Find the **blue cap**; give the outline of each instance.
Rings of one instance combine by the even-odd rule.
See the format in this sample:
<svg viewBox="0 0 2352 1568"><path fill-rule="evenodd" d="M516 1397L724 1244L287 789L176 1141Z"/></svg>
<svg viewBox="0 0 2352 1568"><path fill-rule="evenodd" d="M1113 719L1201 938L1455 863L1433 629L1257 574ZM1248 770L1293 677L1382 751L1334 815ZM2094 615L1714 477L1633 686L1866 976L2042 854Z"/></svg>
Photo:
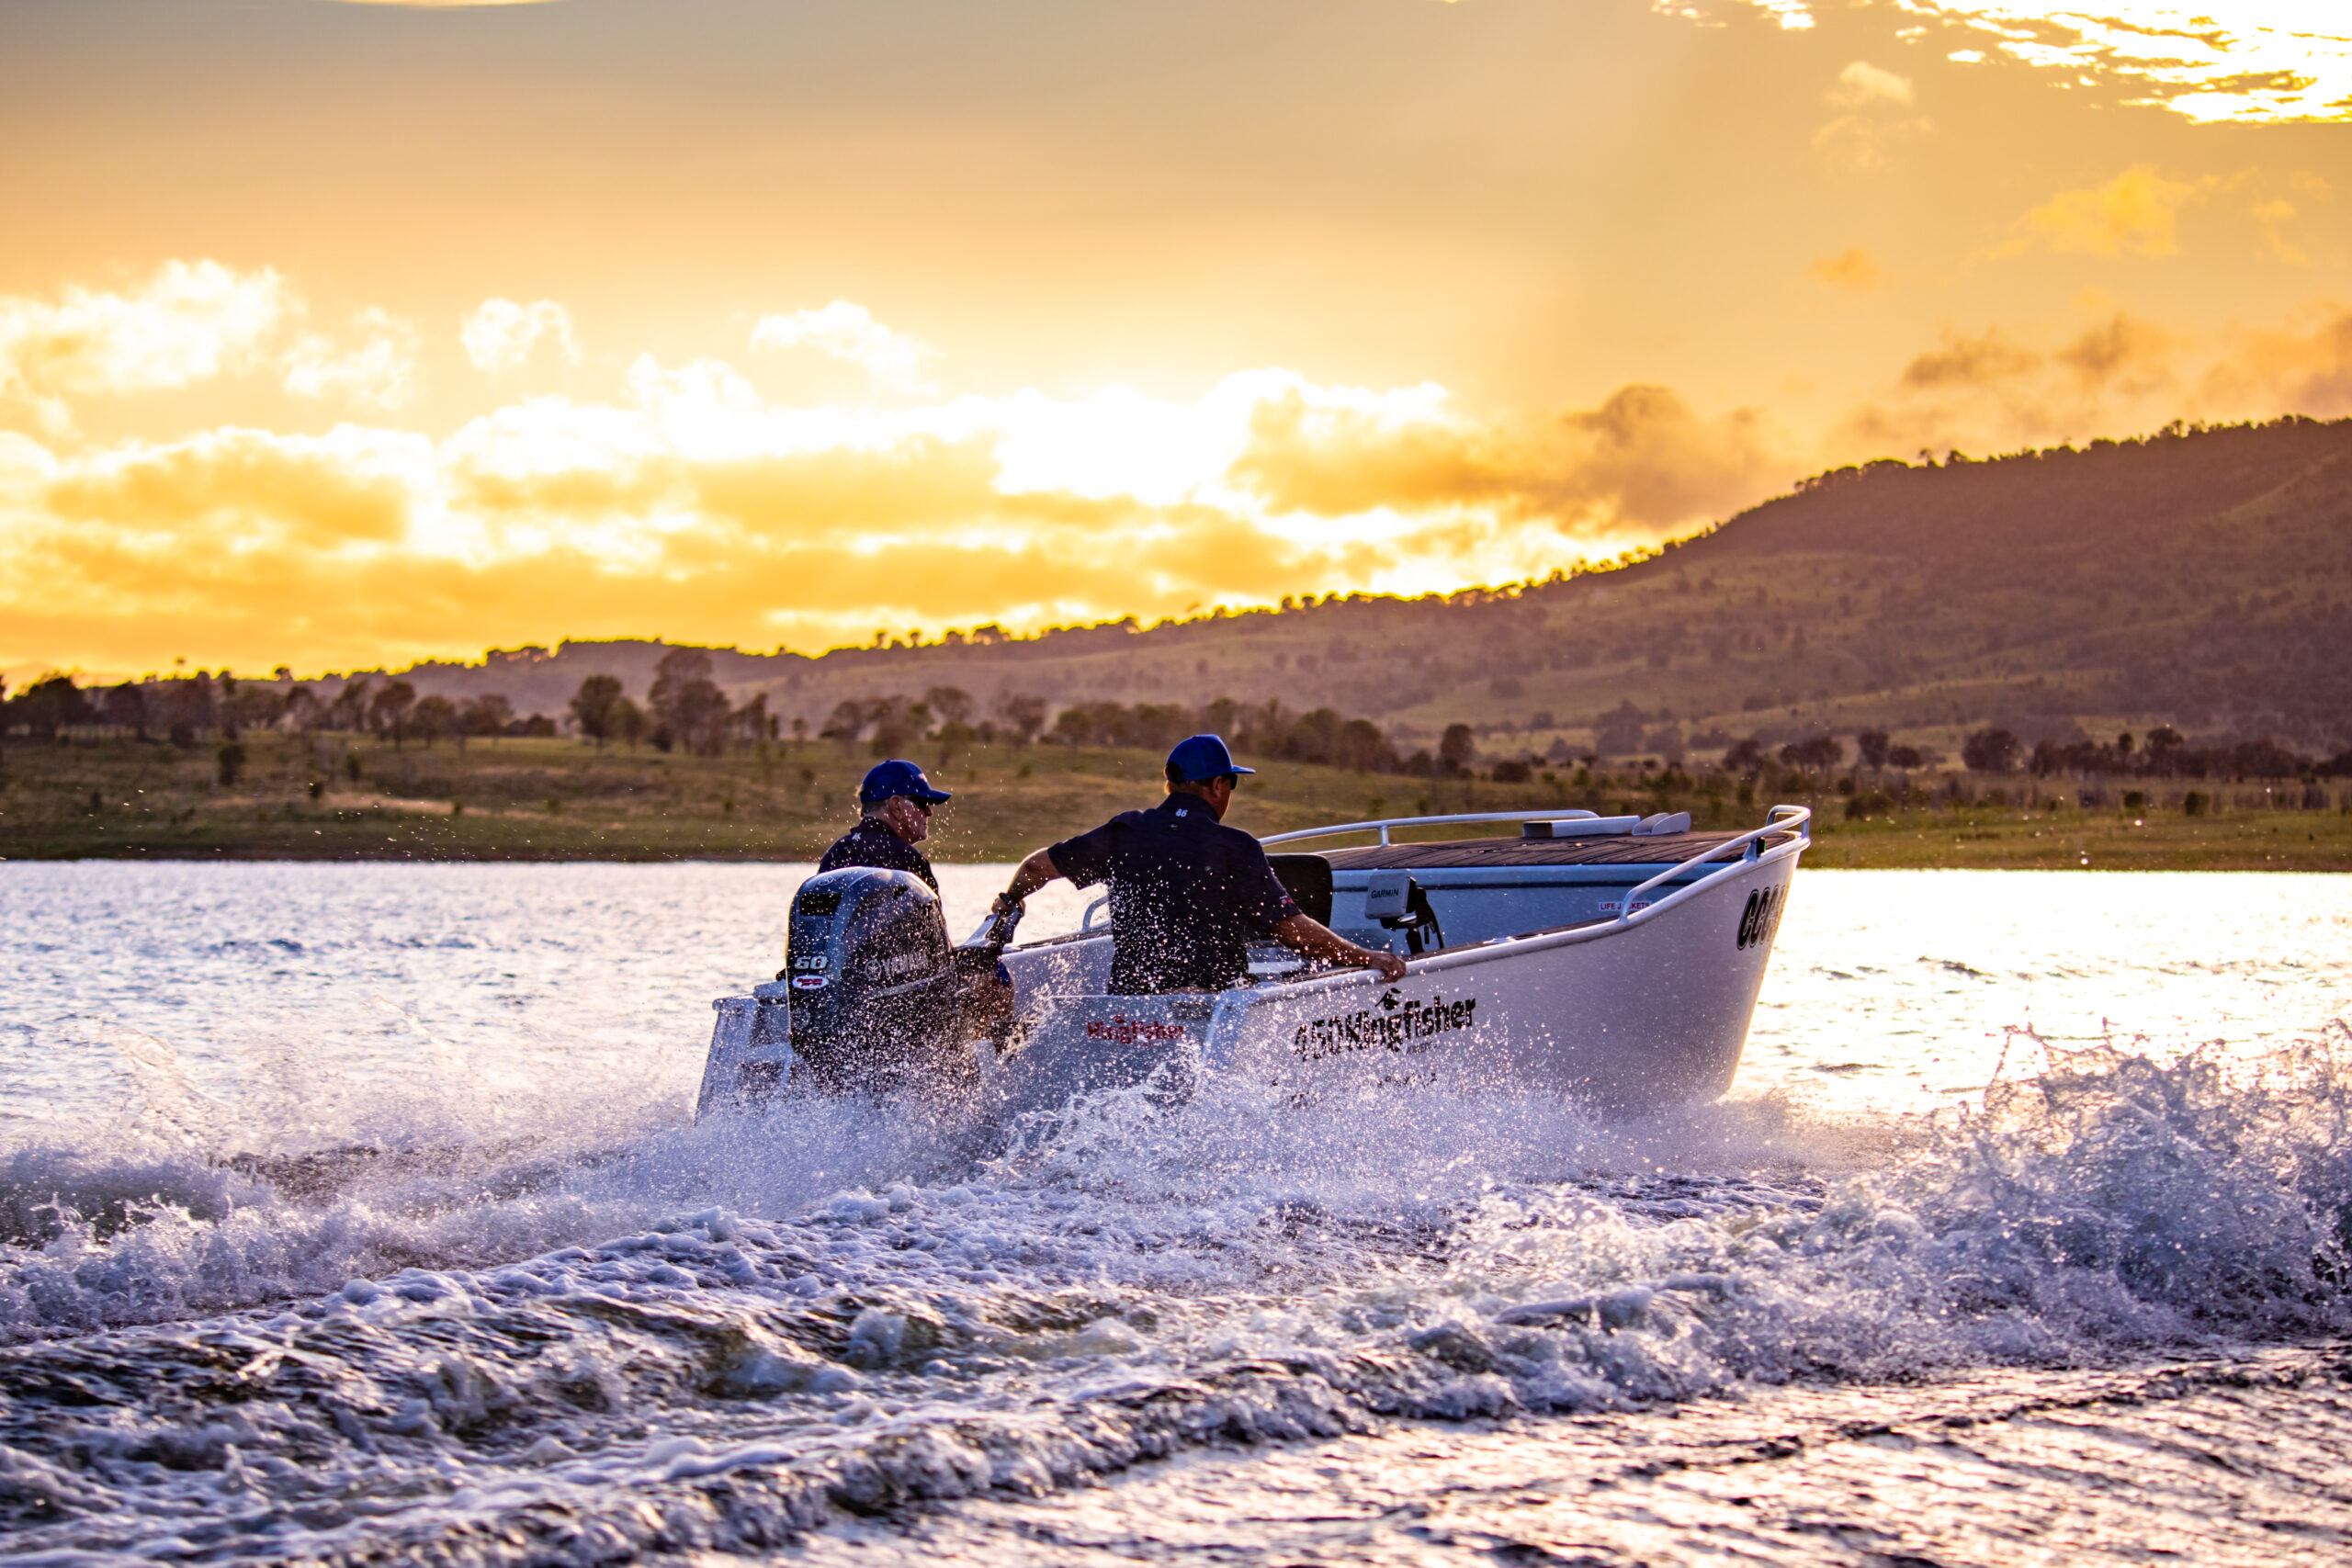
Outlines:
<svg viewBox="0 0 2352 1568"><path fill-rule="evenodd" d="M894 759L878 763L865 775L859 794L861 805L877 804L897 796L907 796L930 806L944 803L951 798L951 793L940 790L931 785L919 765L909 761Z"/></svg>
<svg viewBox="0 0 2352 1568"><path fill-rule="evenodd" d="M1168 766L1177 778L1188 783L1205 783L1227 774L1253 774L1257 770L1240 766L1234 761L1224 741L1216 734L1198 734L1182 740L1169 754Z"/></svg>

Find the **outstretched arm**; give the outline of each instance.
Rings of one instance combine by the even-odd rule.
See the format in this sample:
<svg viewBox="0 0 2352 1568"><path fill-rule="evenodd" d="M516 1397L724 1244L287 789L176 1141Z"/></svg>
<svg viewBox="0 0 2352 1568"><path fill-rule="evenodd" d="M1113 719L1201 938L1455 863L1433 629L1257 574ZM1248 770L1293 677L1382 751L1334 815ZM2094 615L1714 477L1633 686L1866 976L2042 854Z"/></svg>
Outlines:
<svg viewBox="0 0 2352 1568"><path fill-rule="evenodd" d="M1002 914L1022 902L1029 894L1062 874L1053 863L1049 849L1041 848L1030 855L1020 864L1006 889L992 903L992 913Z"/></svg>
<svg viewBox="0 0 2352 1568"><path fill-rule="evenodd" d="M1341 937L1304 913L1295 913L1281 920L1272 933L1278 942L1308 958L1335 964L1368 965L1384 979L1392 981L1402 977L1407 970L1404 958L1385 950L1366 948Z"/></svg>

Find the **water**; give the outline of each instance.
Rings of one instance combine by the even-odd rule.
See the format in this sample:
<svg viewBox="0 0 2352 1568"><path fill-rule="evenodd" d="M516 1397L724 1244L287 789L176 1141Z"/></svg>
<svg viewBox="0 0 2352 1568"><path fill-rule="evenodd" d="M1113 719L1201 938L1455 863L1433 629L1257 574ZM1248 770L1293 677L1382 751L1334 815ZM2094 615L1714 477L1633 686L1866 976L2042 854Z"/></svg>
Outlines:
<svg viewBox="0 0 2352 1568"><path fill-rule="evenodd" d="M1115 1095L985 1145L910 1114L811 1108L788 1123L690 1125L713 997L774 970L795 870L759 867L17 864L0 873L0 1550L40 1562L839 1560L1978 1562L2144 1557L2152 1543L2219 1562L2339 1562L2352 1547L2352 1305L2344 1290L2352 1184L2352 880L2294 876L1812 873L1801 876L1739 1083L1722 1104L1611 1126L1538 1097L1370 1099L1303 1116L1235 1083L1173 1112ZM1005 869L952 868L944 883L960 934Z"/></svg>

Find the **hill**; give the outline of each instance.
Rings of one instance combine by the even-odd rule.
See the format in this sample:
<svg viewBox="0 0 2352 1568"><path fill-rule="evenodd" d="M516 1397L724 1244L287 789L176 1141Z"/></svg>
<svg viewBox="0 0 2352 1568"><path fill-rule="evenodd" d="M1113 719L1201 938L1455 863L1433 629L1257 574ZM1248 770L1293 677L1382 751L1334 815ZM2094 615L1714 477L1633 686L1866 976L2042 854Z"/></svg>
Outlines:
<svg viewBox="0 0 2352 1568"><path fill-rule="evenodd" d="M1510 588L1409 599L1353 595L1143 626L1129 621L1011 638L990 627L812 656L714 650L713 678L739 703L762 694L770 713L819 731L839 705L953 686L973 694L982 715L1023 694L1057 709L1087 701L1201 703L1217 696L1373 717L1408 752L1456 720L1473 724L1487 752L1615 753L1718 750L1732 739L1878 728L1947 755L1972 728L2007 727L2030 745L2171 726L2214 742L2267 737L2324 756L2352 739L2352 423L2290 420L1968 461L1881 463L1827 473L1648 559ZM662 643L573 643L493 654L481 665L425 664L404 673L422 690L459 697L503 689L520 711L557 714L585 674L612 673L641 697Z"/></svg>
<svg viewBox="0 0 2352 1568"><path fill-rule="evenodd" d="M817 656L708 649L707 676L754 726L779 736L850 731L853 746L956 715L906 715L925 694L946 689L987 738L992 716L1049 729L1066 709L1065 739L1150 745L1150 732L1108 733L1083 705L1270 705L1373 721L1399 759L1435 748L1448 725L1469 724L1481 758L1710 757L1751 736L1768 750L1806 737L1883 730L1932 763L1957 760L1965 735L1989 727L2059 746L2172 726L2200 744L2270 739L2318 758L2352 745L2352 423L2289 420L1969 461L1881 462L1829 473L1648 558L1511 587L1405 599L1355 593L1143 626L1130 620L1016 637L989 626L891 637ZM608 674L644 705L669 644L644 639L492 651L481 663L426 662L395 673L424 697L504 697L514 714L562 720L586 676ZM150 710L190 708L181 682L164 682ZM322 707L347 683L341 673L307 683ZM288 697L295 681L237 682ZM6 722L39 733L34 703Z"/></svg>

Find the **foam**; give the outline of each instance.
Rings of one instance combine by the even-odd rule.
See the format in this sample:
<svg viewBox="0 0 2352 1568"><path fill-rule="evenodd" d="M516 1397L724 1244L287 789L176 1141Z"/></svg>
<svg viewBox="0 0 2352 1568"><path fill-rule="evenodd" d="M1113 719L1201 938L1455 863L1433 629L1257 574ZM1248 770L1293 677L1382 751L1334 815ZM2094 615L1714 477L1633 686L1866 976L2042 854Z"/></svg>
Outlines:
<svg viewBox="0 0 2352 1568"><path fill-rule="evenodd" d="M391 1213L389 1184L356 1178L317 1205L274 1194L265 1174L178 1171L177 1205L10 1247L6 1305L17 1332L80 1335L22 1348L0 1368L11 1495L74 1516L55 1528L97 1551L121 1550L227 1486L317 1520L303 1552L332 1558L357 1537L459 1560L591 1557L611 1551L762 1550L834 1514L989 1491L1050 1489L1208 1440L1323 1437L1397 1421L1627 1409L1784 1381L1922 1379L1988 1366L2086 1366L2156 1350L2344 1332L2345 1218L2352 1210L2346 1042L2335 1036L2253 1063L2222 1051L2054 1053L2052 1071L2006 1084L1979 1110L1819 1148L1823 1129L1776 1105L1736 1103L1615 1127L1540 1097L1443 1097L1295 1110L1232 1084L1174 1111L1127 1091L1026 1122L1002 1146L976 1154L920 1116L830 1105L769 1119L660 1129L571 1168L539 1194ZM692 1192L726 1201L645 1220L601 1245L531 1247ZM260 1292L282 1305L205 1322L171 1322L196 1303ZM94 1166L85 1193L127 1191L174 1169ZM398 1243L417 1248L415 1266L329 1277ZM237 1397L175 1393L227 1379ZM89 1319L154 1325L91 1335Z"/></svg>

